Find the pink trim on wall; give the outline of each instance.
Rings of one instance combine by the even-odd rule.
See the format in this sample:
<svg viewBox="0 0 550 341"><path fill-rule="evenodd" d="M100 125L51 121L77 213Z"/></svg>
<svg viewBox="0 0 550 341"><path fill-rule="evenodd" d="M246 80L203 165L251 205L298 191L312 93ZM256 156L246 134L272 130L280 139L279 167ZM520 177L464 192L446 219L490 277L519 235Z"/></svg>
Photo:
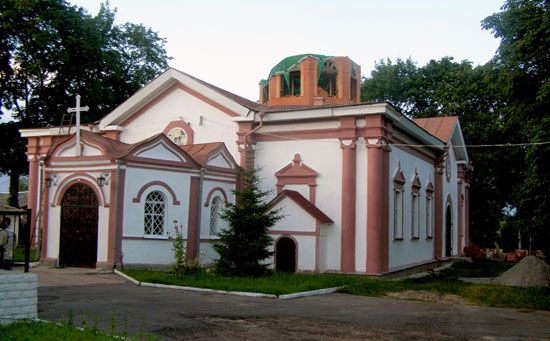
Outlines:
<svg viewBox="0 0 550 341"><path fill-rule="evenodd" d="M304 231L284 230L270 230L269 229L268 234L285 234L289 235L306 236L316 236L318 232L314 231Z"/></svg>
<svg viewBox="0 0 550 341"><path fill-rule="evenodd" d="M457 251L457 255L460 256L462 255L462 238L463 234L462 223L463 208L464 200L462 192L462 184L460 180L457 184L457 196L458 200L457 207L458 214L457 219L457 246L458 250Z"/></svg>
<svg viewBox="0 0 550 341"><path fill-rule="evenodd" d="M342 150L342 196L341 200L342 204L341 221L342 226L341 245L341 272L355 272L355 257L356 213L356 172L357 168L356 159L356 146L355 139L348 140L349 144L341 142L340 147Z"/></svg>
<svg viewBox="0 0 550 341"><path fill-rule="evenodd" d="M207 103L221 111L229 115L229 116L236 117L240 116L239 114L214 101L198 92L192 89L181 83L178 83L176 86L197 98Z"/></svg>
<svg viewBox="0 0 550 341"><path fill-rule="evenodd" d="M171 188L169 185L164 182L160 181L151 181L141 187L136 196L131 200L135 203L139 203L141 202L141 198L145 190L152 186L160 186L166 189L170 194L172 198L173 204L174 205L180 205L180 201L178 201L175 193Z"/></svg>
<svg viewBox="0 0 550 341"><path fill-rule="evenodd" d="M189 194L189 203L188 224L186 252L186 260L194 260L198 257L197 242L199 235L200 224L199 217L200 202L199 204L200 177L196 177L192 176L191 179Z"/></svg>
<svg viewBox="0 0 550 341"><path fill-rule="evenodd" d="M301 162L301 155L296 153L291 163L281 169L274 174L277 179L276 185L278 194L281 193L286 185L309 185L309 201L315 205L316 193L316 184L317 172Z"/></svg>
<svg viewBox="0 0 550 341"><path fill-rule="evenodd" d="M29 161L29 169L28 192L28 208L32 209L31 222L31 226L33 229L36 225L37 215L36 216L37 210L37 196L39 186L38 182L39 170L39 162L36 156L30 155L29 157L33 159Z"/></svg>
<svg viewBox="0 0 550 341"><path fill-rule="evenodd" d="M186 144L193 144L194 142L194 131L187 122L186 122L182 120L176 120L174 121L170 121L164 129L162 134L168 135L168 134L172 129L176 128L180 128L184 131L187 136L187 140Z"/></svg>
<svg viewBox="0 0 550 341"><path fill-rule="evenodd" d="M465 246L470 246L469 231L469 185L470 184L466 183L465 188L465 202L464 206L465 210L465 228L464 232L465 238Z"/></svg>
<svg viewBox="0 0 550 341"><path fill-rule="evenodd" d="M381 274L388 272L388 260L389 238L388 234L389 194L389 149L387 144L391 137L390 128L390 123L381 115L371 115L366 117L366 134L365 138L367 142L367 156L368 160L367 169L367 248L366 273L371 274ZM371 144L374 139L378 140L375 144Z"/></svg>
<svg viewBox="0 0 550 341"><path fill-rule="evenodd" d="M149 160L145 162L147 163L142 163L130 161L126 162L127 166L131 166L133 168L145 169L160 170L174 172L179 173L194 174L198 174L200 170L190 169L183 169L172 166L161 167L156 165L150 164L151 160Z"/></svg>
<svg viewBox="0 0 550 341"><path fill-rule="evenodd" d="M111 265L118 265L122 264L122 243L123 227L124 205L124 201L125 175L126 171L122 168L119 173L120 179L119 188L118 209L119 209L117 221L115 223L115 204L111 205L109 209L109 223L108 234L109 238L108 245L108 257L107 262ZM111 202L114 202L116 194L116 172L111 172L110 193ZM115 232L117 226L118 226L117 237L117 255L114 254Z"/></svg>
<svg viewBox="0 0 550 341"><path fill-rule="evenodd" d="M320 225L319 221L316 221L315 241L315 271L318 272L320 271ZM296 265L298 263L296 258Z"/></svg>
<svg viewBox="0 0 550 341"><path fill-rule="evenodd" d="M49 190L51 189L45 186L43 194L44 198L42 201L43 204L42 209L42 245L42 249L41 256L46 258L47 254L47 242L49 238L48 234L49 230ZM33 214L34 216L34 211Z"/></svg>
<svg viewBox="0 0 550 341"><path fill-rule="evenodd" d="M442 256L442 239L443 217L443 194L442 190L443 182L443 167L438 167L440 163L444 162L444 158L442 158L436 162L435 166L436 170L435 172L434 211L435 220L434 225L434 257L439 260Z"/></svg>
<svg viewBox="0 0 550 341"><path fill-rule="evenodd" d="M205 207L208 207L210 202L211 202L211 198L214 193L216 191L221 193L223 197L225 203L229 202L228 201L228 197L224 189L220 187L215 187L209 192L205 201L204 204Z"/></svg>
<svg viewBox="0 0 550 341"><path fill-rule="evenodd" d="M76 183L84 183L93 189L98 199L98 206L109 207L103 192L101 188L99 188L96 182L96 178L87 173L83 172L76 172L71 175L62 180L62 181L57 187L52 204L52 206L57 206L61 205L61 201L64 193L70 186Z"/></svg>
<svg viewBox="0 0 550 341"><path fill-rule="evenodd" d="M205 181L209 181L218 182L224 183L233 184L233 185L237 183L237 181L235 180L226 180L214 178L210 178L206 177L202 179Z"/></svg>

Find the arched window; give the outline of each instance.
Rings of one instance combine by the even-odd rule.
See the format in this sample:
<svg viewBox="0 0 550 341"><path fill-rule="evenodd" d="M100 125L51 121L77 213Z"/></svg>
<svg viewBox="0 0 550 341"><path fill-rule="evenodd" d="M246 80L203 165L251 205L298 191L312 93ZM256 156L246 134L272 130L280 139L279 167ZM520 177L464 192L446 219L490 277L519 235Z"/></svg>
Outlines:
<svg viewBox="0 0 550 341"><path fill-rule="evenodd" d="M144 235L163 235L164 233L165 220L166 206L166 198L164 194L159 191L151 191L147 196L145 201L144 218Z"/></svg>
<svg viewBox="0 0 550 341"><path fill-rule="evenodd" d="M220 220L221 220L220 216L222 212L223 199L219 196L217 195L213 197L213 198L210 205L210 235L213 236L217 235L220 231Z"/></svg>
<svg viewBox="0 0 550 341"><path fill-rule="evenodd" d="M337 95L337 78L338 72L336 64L331 61L327 61L324 66L319 76L318 87L322 89L326 94L326 96L332 97Z"/></svg>

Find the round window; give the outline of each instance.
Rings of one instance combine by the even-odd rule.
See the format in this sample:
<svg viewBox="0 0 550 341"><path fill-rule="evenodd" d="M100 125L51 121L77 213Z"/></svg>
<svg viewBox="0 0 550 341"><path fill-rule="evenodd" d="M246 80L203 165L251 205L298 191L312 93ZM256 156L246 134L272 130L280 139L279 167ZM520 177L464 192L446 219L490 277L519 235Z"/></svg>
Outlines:
<svg viewBox="0 0 550 341"><path fill-rule="evenodd" d="M187 135L183 129L177 127L172 129L168 132L167 137L171 140L177 145L184 145L187 143L188 139Z"/></svg>

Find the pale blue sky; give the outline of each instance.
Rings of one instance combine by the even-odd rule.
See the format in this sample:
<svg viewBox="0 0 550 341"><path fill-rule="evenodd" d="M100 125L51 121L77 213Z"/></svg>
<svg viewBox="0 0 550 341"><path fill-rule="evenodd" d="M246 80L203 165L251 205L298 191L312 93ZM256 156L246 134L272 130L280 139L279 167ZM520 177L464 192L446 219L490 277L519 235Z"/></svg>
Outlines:
<svg viewBox="0 0 550 341"><path fill-rule="evenodd" d="M490 33L481 29L480 21L499 10L505 0L340 0L336 1L284 0L271 1L267 0L197 0L193 1L145 0L110 0L111 8L118 8L117 21L139 23L150 27L168 40L166 47L169 55L174 57L170 65L206 81L252 100L258 100L258 81L266 77L271 67L287 56L307 52L332 55L346 55L362 66L363 76L369 75L377 60L413 57L421 66L431 59L451 56L458 60L468 59L477 64L484 64L494 55L499 43ZM91 14L97 14L100 0L70 0L70 3L85 7Z"/></svg>

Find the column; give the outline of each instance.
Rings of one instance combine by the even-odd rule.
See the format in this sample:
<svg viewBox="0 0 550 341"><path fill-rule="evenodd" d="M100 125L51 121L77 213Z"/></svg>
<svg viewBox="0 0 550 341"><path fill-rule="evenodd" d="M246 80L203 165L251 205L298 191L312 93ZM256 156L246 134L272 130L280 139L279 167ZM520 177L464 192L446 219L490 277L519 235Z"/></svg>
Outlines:
<svg viewBox="0 0 550 341"><path fill-rule="evenodd" d="M200 236L200 230L199 213L200 205L199 200L200 192L200 177L191 177L191 180L189 196L189 202L188 225L186 251L186 259L189 261L197 259L197 248Z"/></svg>
<svg viewBox="0 0 550 341"><path fill-rule="evenodd" d="M356 200L356 143L354 138L350 140L341 140L340 146L342 150L342 210L341 225L342 229L341 242L341 272L355 272L355 256Z"/></svg>

